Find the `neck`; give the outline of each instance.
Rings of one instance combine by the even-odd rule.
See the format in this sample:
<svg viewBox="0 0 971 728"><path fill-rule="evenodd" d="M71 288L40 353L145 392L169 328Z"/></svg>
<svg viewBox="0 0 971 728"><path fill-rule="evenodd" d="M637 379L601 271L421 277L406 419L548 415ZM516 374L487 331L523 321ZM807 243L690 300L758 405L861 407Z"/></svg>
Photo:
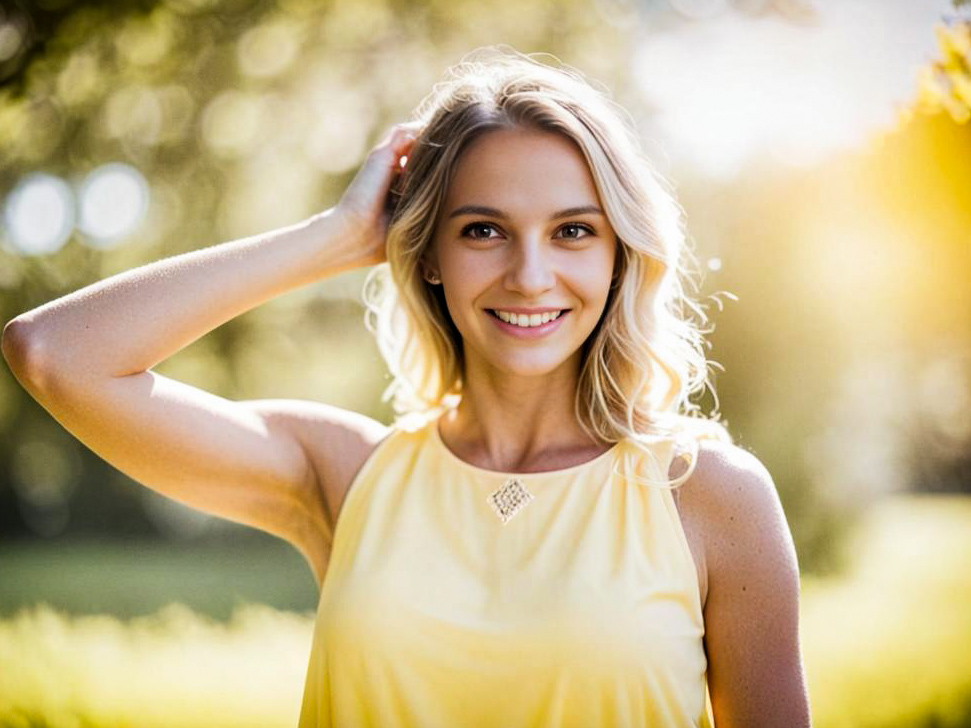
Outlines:
<svg viewBox="0 0 971 728"><path fill-rule="evenodd" d="M579 358L573 358L552 372L538 376L513 376L484 368L468 361L461 399L457 407L443 415L439 426L442 439L457 456L477 466L495 470L528 472L534 470L567 467L590 459L606 448L605 444L592 440L581 426L574 412L574 399L579 377Z"/></svg>

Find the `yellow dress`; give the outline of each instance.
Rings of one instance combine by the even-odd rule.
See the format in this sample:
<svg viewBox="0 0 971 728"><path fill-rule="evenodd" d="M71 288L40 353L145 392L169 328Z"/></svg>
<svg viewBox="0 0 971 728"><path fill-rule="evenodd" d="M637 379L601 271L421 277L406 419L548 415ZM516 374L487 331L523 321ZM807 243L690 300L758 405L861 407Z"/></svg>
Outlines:
<svg viewBox="0 0 971 728"><path fill-rule="evenodd" d="M624 441L587 463L556 471L516 474L485 470L459 459L441 440L436 419L414 430L396 428L380 443L355 477L339 514L329 566L322 585L299 722L300 728L558 728L711 727L713 722L707 689L703 618L695 567L670 489L645 485L645 478L665 481L675 442L663 439L651 440L649 456Z"/></svg>

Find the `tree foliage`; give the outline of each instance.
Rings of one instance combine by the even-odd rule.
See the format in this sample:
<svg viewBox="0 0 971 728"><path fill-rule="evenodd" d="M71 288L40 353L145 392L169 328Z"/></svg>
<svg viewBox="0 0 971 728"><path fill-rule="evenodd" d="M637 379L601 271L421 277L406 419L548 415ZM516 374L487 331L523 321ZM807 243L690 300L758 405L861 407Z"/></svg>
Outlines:
<svg viewBox="0 0 971 728"><path fill-rule="evenodd" d="M971 120L971 19L954 18L948 22L942 22L935 27L941 57L922 69L919 79L917 106L918 110L928 113L946 112L956 123L963 124Z"/></svg>

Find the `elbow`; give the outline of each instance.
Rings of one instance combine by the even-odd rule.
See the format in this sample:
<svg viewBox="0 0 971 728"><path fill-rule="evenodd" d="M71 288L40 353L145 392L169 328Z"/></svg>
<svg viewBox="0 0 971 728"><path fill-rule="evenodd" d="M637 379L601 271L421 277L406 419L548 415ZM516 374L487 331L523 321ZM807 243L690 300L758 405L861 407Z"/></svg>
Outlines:
<svg viewBox="0 0 971 728"><path fill-rule="evenodd" d="M10 321L4 326L0 343L3 357L10 369L19 380L26 385L28 381L33 381L39 371L40 344L36 337L31 334L29 322L18 317Z"/></svg>

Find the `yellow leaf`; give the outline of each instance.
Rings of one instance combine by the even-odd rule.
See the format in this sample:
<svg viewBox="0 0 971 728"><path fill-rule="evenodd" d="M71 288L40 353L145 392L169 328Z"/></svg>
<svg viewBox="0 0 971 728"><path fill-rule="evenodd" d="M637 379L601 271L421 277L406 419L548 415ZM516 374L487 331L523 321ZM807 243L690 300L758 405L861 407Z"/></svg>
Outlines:
<svg viewBox="0 0 971 728"><path fill-rule="evenodd" d="M939 45L944 55L944 64L949 67L954 67L958 68L967 67L971 53L971 24L964 22L959 22L951 25L938 24L935 29Z"/></svg>
<svg viewBox="0 0 971 728"><path fill-rule="evenodd" d="M965 73L961 72L953 73L948 73L948 77L953 91L953 95L967 106L971 106L971 78Z"/></svg>
<svg viewBox="0 0 971 728"><path fill-rule="evenodd" d="M947 94L945 89L941 83L938 75L933 67L925 67L919 70L918 79L918 86L917 105L923 111L929 113L939 111Z"/></svg>
<svg viewBox="0 0 971 728"><path fill-rule="evenodd" d="M955 122L962 124L966 123L971 117L971 109L965 104L950 96L945 98L944 103L945 107Z"/></svg>

